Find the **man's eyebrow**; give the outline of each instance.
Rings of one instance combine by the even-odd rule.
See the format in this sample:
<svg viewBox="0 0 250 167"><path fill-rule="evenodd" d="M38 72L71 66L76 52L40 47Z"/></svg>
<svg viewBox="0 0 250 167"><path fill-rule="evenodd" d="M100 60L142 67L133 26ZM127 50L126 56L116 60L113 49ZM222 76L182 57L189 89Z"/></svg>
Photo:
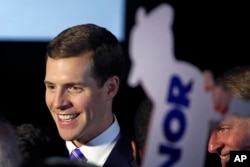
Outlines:
<svg viewBox="0 0 250 167"><path fill-rule="evenodd" d="M45 80L44 83L47 84L53 84L53 83Z"/></svg>
<svg viewBox="0 0 250 167"><path fill-rule="evenodd" d="M68 83L64 84L66 85L84 85L84 83L82 82L70 82Z"/></svg>
<svg viewBox="0 0 250 167"><path fill-rule="evenodd" d="M87 85L82 82L77 82L79 81L75 82L70 82L63 84L67 86L78 85L83 85L81 86ZM52 85L55 83L48 81L45 80L44 83L48 85Z"/></svg>

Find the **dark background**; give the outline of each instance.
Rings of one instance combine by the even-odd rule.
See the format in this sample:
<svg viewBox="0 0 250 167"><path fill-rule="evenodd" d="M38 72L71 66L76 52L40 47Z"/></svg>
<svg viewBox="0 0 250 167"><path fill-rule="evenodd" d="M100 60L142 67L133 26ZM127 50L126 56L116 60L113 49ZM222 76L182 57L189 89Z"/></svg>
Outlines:
<svg viewBox="0 0 250 167"><path fill-rule="evenodd" d="M131 28L134 23L134 17L136 9L140 6L144 6L149 11L160 3L165 2L169 3L175 9L175 17L173 27L175 46L175 58L187 61L197 66L202 70L209 69L214 73L215 77L232 67L239 65L249 64L249 21L250 11L246 2L235 1L215 2L206 0L200 1L185 1L171 0L167 1L153 0L127 0L126 5L126 38L122 42L127 59L126 77L128 75L131 63L127 52L128 48L128 38ZM38 42L34 41L28 42L8 42L0 41L0 50L1 58L0 63L1 87L1 112L15 124L28 123L39 123L47 125L54 129L54 124L49 112L46 107L44 94L45 92L43 81L45 73L45 54L47 42ZM133 131L133 118L140 101L144 98L145 94L141 87L131 88L125 83L123 83L114 104L114 111L122 125L126 126L129 130Z"/></svg>
<svg viewBox="0 0 250 167"><path fill-rule="evenodd" d="M249 33L250 27L248 23L250 16L250 10L247 9L248 5L245 3L233 1L221 2L214 3L210 1L182 1L144 0L138 1L127 0L126 5L126 26L125 31L126 36L125 40L121 42L124 48L127 59L126 77L128 75L131 63L127 51L127 46L130 30L134 23L134 17L136 9L140 6L144 6L149 11L161 3L166 2L173 6L175 13L175 17L173 27L175 47L175 58L187 61L199 67L201 70L208 69L212 70L216 76L220 74L228 69L237 65L242 65L249 64L248 58L249 56ZM35 121L43 122L43 118L47 117L46 109L44 101L44 86L43 82L45 71L45 54L47 42L38 42L34 41L28 42L10 42L0 41L0 50L1 58L0 63L1 85L1 100L2 112L9 116L15 123L19 123L29 121ZM144 94L140 87L136 88L130 88L124 83L116 101L122 108L130 109L129 105L133 105L139 101L138 98L142 98ZM143 95L136 95L138 93Z"/></svg>

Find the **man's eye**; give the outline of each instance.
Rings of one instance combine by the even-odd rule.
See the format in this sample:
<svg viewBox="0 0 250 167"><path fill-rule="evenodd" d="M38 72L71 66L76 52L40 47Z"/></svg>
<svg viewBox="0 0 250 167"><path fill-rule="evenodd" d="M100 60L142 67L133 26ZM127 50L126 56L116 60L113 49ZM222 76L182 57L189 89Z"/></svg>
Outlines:
<svg viewBox="0 0 250 167"><path fill-rule="evenodd" d="M78 93L82 91L84 89L82 87L78 86L70 86L69 89L71 92L75 92Z"/></svg>
<svg viewBox="0 0 250 167"><path fill-rule="evenodd" d="M46 85L46 89L52 90L56 88L55 87L54 85Z"/></svg>
<svg viewBox="0 0 250 167"><path fill-rule="evenodd" d="M217 131L220 133L225 133L230 131L230 127L219 127Z"/></svg>

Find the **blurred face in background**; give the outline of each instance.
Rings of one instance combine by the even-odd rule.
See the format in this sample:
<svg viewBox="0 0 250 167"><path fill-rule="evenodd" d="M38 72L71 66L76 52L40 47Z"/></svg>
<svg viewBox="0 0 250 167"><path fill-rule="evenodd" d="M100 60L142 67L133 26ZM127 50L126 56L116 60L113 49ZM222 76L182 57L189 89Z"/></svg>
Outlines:
<svg viewBox="0 0 250 167"><path fill-rule="evenodd" d="M241 116L232 115L227 117L218 123L213 129L210 136L208 146L208 151L211 153L217 153L219 156L221 160L222 167L226 167L226 164L229 162L230 158L230 151L249 150L250 148L250 118Z"/></svg>

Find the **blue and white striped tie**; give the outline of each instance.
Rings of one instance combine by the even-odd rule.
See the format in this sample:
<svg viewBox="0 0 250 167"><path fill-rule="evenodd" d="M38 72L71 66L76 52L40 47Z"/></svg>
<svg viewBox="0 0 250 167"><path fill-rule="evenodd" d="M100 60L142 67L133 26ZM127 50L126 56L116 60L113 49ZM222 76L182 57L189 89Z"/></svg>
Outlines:
<svg viewBox="0 0 250 167"><path fill-rule="evenodd" d="M84 161L88 160L86 158L78 148L77 148L73 150L70 155L70 159L73 160L86 160Z"/></svg>

